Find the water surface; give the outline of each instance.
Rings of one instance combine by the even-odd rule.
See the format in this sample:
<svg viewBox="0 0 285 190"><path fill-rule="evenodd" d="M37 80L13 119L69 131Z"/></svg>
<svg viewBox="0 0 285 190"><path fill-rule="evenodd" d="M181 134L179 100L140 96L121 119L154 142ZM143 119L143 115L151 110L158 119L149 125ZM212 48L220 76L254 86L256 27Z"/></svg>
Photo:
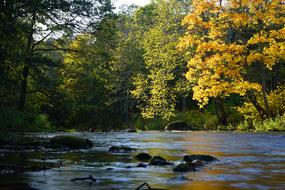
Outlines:
<svg viewBox="0 0 285 190"><path fill-rule="evenodd" d="M36 188L44 190L88 190L123 189L121 190L134 189L146 181L153 188L192 190L219 190L254 189L263 190L276 189L280 190L285 188L285 133L268 133L264 134L256 133L239 133L197 132L153 132L131 133L120 132L122 133L72 133L76 135L92 140L94 144L93 148L89 150L69 151L60 152L48 149L45 153L40 151L16 152L12 152L5 150L0 150L0 162L23 164L30 162L47 162L62 163L60 167L49 170L36 172L28 172L17 174L7 172L0 175L0 187L6 184L25 182ZM173 166L149 166L146 168L125 168L129 166L135 166L139 163L133 157L139 152L147 152L153 155L159 155L178 165L181 161L184 154L208 154L217 157L219 161L209 164L198 171L181 174L172 172ZM123 145L138 149L138 152L116 154L108 152L108 148L114 145ZM100 180L96 183L90 183L86 181L71 182L70 180L77 177L86 177L90 175ZM38 136L51 137L57 134L37 134ZM185 178L181 180L183 174Z"/></svg>

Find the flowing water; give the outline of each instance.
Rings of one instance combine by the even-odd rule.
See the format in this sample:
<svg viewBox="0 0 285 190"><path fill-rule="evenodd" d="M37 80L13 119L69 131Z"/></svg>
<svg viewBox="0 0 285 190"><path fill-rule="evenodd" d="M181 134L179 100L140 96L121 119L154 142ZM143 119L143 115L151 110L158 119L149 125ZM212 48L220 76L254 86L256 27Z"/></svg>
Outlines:
<svg viewBox="0 0 285 190"><path fill-rule="evenodd" d="M73 133L84 138L88 138L94 143L94 147L90 150L68 151L61 152L50 150L46 152L39 151L29 151L13 152L5 150L0 150L0 163L10 163L25 164L33 162L47 162L62 163L60 167L44 171L16 173L4 172L0 173L0 189L8 184L19 183L24 182L35 188L43 190L89 190L93 189L100 190L116 189L120 190L135 189L146 181L151 187L156 188L179 190L206 190L249 189L266 190L273 189L280 190L285 189L285 133L268 133L264 134L256 133L240 133L196 132L153 132L131 133L119 132L121 133ZM159 155L176 164L179 164L184 154L208 154L216 157L220 160L209 164L195 172L184 173L184 174L171 172L174 166L148 166L147 168L127 167L130 166L135 166L139 163L133 157L139 152L147 152L153 155ZM115 145L123 145L138 149L136 152L128 153L121 153L117 154L108 152L109 147ZM98 182L92 183L85 181L80 181L70 182L71 179L79 177L87 177L90 175L98 179ZM43 137L51 137L58 134L36 134Z"/></svg>

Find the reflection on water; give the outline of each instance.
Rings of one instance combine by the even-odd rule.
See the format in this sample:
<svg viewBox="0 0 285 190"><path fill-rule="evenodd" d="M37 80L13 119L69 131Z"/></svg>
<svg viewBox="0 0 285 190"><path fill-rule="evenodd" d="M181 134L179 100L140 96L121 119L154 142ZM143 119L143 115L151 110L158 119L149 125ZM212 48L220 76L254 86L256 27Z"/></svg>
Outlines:
<svg viewBox="0 0 285 190"><path fill-rule="evenodd" d="M47 190L66 190L75 189L79 190L94 189L134 189L145 182L156 188L189 190L193 189L198 190L255 189L265 190L274 189L285 189L285 134L269 134L235 133L195 132L145 132L141 133L75 133L75 135L83 136L93 141L95 146L91 150L66 152L48 151L45 156L40 152L11 153L4 150L0 151L0 163L8 163L13 164L18 163L49 162L58 163L63 161L63 167L37 172L28 172L20 174L11 174L7 173L0 176L0 188L7 184L25 182L36 188ZM136 166L137 162L133 158L136 153L124 154L112 154L107 152L108 148L114 145L124 145L136 148L140 151L146 151L153 155L160 155L177 164L180 162L184 154L196 153L209 154L216 157L220 160L210 164L196 172L185 173L183 178L181 174L171 172L174 166L159 167L155 166L150 166L146 168L125 168L128 166ZM96 183L91 184L85 181L70 182L70 179L77 177L86 177L90 174L100 180ZM47 156L47 160L42 159Z"/></svg>

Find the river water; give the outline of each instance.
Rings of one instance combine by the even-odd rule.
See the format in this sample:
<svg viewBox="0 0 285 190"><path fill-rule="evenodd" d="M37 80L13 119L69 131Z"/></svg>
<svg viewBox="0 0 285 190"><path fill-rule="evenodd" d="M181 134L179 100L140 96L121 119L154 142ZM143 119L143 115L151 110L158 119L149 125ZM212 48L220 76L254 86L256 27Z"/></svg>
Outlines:
<svg viewBox="0 0 285 190"><path fill-rule="evenodd" d="M273 189L280 190L285 189L285 133L269 133L263 134L259 133L203 132L148 132L134 133L113 133L72 133L75 135L90 139L94 143L94 147L90 150L68 151L61 152L50 150L44 153L35 151L19 152L10 152L6 150L0 150L0 162L19 163L25 164L29 162L47 162L62 163L60 167L44 171L17 173L2 173L0 176L0 187L5 187L5 184L10 184L24 182L35 188L43 190L92 190L90 189L103 190L113 189L122 190L135 189L146 181L151 187L156 188L179 190L210 190L249 189L266 190ZM159 155L176 164L181 162L183 155L188 154L207 154L217 157L218 161L209 164L195 172L183 173L184 174L172 172L173 166L148 166L147 168L127 167L130 166L135 166L139 163L133 157L139 152L147 152L154 156ZM115 145L123 145L138 149L136 152L128 153L121 153L117 154L108 152L109 147ZM99 181L91 184L87 181L80 181L70 182L71 179L79 177L88 177L90 174ZM38 136L47 137L51 137L59 134L37 134Z"/></svg>

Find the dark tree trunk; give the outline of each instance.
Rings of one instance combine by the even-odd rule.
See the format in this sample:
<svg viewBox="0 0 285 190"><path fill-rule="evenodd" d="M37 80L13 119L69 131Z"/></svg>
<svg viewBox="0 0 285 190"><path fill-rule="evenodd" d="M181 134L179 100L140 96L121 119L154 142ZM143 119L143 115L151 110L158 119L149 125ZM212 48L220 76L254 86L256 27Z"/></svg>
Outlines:
<svg viewBox="0 0 285 190"><path fill-rule="evenodd" d="M188 97L184 96L182 98L182 110L184 113L187 109L187 98Z"/></svg>
<svg viewBox="0 0 285 190"><path fill-rule="evenodd" d="M264 119L266 115L266 112L264 108L260 106L256 99L256 97L251 93L249 93L248 96L249 99L259 114L261 119Z"/></svg>
<svg viewBox="0 0 285 190"><path fill-rule="evenodd" d="M265 107L265 115L267 118L271 118L269 117L271 116L268 102L267 98L266 87L266 83L265 76L263 76L263 80L262 91L263 99Z"/></svg>
<svg viewBox="0 0 285 190"><path fill-rule="evenodd" d="M219 123L223 125L226 125L227 123L227 115L225 110L224 107L223 103L221 99L216 99L215 102L215 108L216 114L219 120Z"/></svg>
<svg viewBox="0 0 285 190"><path fill-rule="evenodd" d="M22 78L20 92L18 105L18 109L22 112L25 108L26 98L27 92L27 88L29 73L29 66L31 65L31 61L33 52L32 47L33 40L34 28L36 21L36 14L34 10L33 14L31 27L31 31L29 32L27 40L26 55L25 63L22 74Z"/></svg>
<svg viewBox="0 0 285 190"><path fill-rule="evenodd" d="M23 111L25 107L26 98L27 90L27 85L29 73L29 68L26 64L23 69L22 77L23 77L21 84L21 89L19 99L18 109L21 111Z"/></svg>

